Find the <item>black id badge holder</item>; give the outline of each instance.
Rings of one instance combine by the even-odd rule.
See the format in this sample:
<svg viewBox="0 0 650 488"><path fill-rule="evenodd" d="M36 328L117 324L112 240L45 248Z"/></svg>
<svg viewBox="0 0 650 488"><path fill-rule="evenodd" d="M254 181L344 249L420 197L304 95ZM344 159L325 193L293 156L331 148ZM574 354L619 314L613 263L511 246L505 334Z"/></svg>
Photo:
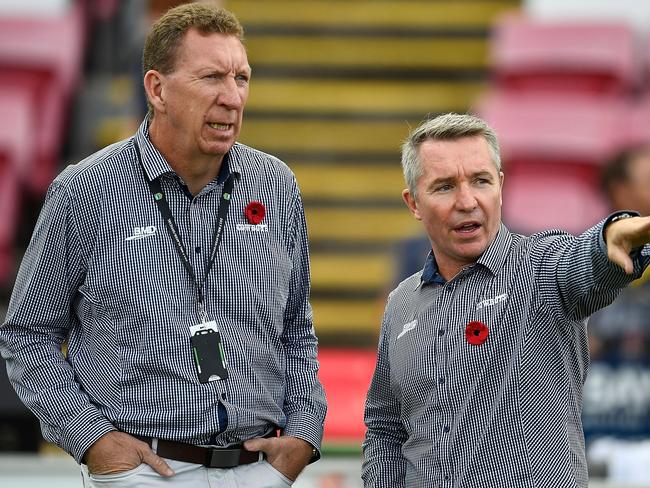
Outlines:
<svg viewBox="0 0 650 488"><path fill-rule="evenodd" d="M227 362L225 356L224 350L217 324L215 321L208 321L190 327L191 342L192 352L200 383L207 383L213 381L223 380L228 378Z"/></svg>

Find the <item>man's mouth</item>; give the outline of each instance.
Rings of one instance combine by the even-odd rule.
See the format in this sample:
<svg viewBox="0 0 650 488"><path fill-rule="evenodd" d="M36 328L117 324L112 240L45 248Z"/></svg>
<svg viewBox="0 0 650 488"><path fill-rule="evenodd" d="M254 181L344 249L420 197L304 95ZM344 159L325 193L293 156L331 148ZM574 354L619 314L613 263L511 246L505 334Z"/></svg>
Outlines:
<svg viewBox="0 0 650 488"><path fill-rule="evenodd" d="M214 123L208 123L209 126L214 129L222 131L226 131L230 129L232 126L232 124Z"/></svg>
<svg viewBox="0 0 650 488"><path fill-rule="evenodd" d="M471 233L481 227L480 223L474 222L469 222L456 227L455 228L456 231L462 233Z"/></svg>

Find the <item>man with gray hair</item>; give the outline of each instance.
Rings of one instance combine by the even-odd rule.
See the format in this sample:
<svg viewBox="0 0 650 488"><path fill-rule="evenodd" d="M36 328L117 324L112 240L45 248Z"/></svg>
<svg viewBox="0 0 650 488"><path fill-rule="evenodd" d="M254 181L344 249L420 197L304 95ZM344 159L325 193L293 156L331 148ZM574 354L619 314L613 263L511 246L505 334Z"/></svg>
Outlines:
<svg viewBox="0 0 650 488"><path fill-rule="evenodd" d="M447 114L426 121L412 132L403 146L402 163L407 186L402 196L413 216L422 222L432 247L423 269L401 282L389 297L381 327L377 364L366 402L363 478L366 487L399 487L482 488L489 487L528 488L587 487L588 479L581 422L582 388L589 363L585 319L592 313L612 302L621 289L641 274L650 261L650 219L631 212L616 212L578 237L554 230L527 237L511 233L501 222L503 177L497 139L491 128L479 118L469 115Z"/></svg>
<svg viewBox="0 0 650 488"><path fill-rule="evenodd" d="M231 12L205 4L193 3L171 9L154 24L144 46L143 77L150 113L133 137L117 143L64 170L52 184L17 279L6 320L0 329L0 350L6 360L9 377L21 399L40 419L44 437L70 453L82 466L84 487L289 487L308 462L318 458L326 407L323 389L317 377L317 345L309 300L309 263L305 217L295 177L282 161L237 142L252 73L242 41L243 29Z"/></svg>

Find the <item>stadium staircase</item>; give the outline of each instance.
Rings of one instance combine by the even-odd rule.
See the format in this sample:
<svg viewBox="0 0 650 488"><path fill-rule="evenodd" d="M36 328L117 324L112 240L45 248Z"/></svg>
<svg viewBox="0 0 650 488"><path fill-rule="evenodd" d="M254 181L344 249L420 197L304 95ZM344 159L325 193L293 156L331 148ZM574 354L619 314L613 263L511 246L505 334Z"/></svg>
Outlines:
<svg viewBox="0 0 650 488"><path fill-rule="evenodd" d="M451 111L466 112L485 88L488 70L488 33L497 15L519 6L517 0L454 0L420 1L357 0L303 1L229 0L224 5L235 13L246 28L246 44L254 73L241 141L282 158L295 172L304 197L311 245L313 290L312 295L316 329L323 346L375 346L385 297L396 278L393 262L395 242L421 232L419 225L410 215L401 200L403 181L399 162L401 141L426 115Z"/></svg>

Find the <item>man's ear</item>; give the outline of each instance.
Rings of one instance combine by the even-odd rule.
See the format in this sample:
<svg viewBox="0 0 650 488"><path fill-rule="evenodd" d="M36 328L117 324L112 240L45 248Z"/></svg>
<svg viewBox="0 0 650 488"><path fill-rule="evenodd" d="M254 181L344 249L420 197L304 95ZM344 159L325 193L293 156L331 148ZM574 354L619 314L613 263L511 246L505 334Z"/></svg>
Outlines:
<svg viewBox="0 0 650 488"><path fill-rule="evenodd" d="M417 207L417 203L415 199L408 188L402 191L402 197L407 206L411 212L417 220L422 220L419 211Z"/></svg>
<svg viewBox="0 0 650 488"><path fill-rule="evenodd" d="M164 113L166 109L164 98L164 80L162 75L156 70L148 70L144 77L144 88L149 102L154 108L154 112L159 112Z"/></svg>
<svg viewBox="0 0 650 488"><path fill-rule="evenodd" d="M503 172L499 172L500 188L501 195L500 198L500 204L502 207L503 203L503 197L502 199L503 193L504 174Z"/></svg>

